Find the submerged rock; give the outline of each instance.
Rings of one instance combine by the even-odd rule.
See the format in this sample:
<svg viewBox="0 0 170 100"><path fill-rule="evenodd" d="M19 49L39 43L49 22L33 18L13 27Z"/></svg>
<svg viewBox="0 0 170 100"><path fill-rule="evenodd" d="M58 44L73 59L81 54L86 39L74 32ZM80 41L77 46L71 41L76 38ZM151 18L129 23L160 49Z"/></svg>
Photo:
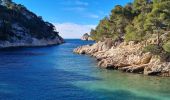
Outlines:
<svg viewBox="0 0 170 100"><path fill-rule="evenodd" d="M130 43L123 42L117 46L111 45L107 45L108 41L107 39L106 41L102 42L98 42L92 45L93 46L88 45L79 47L75 49L74 50L75 53L82 54L87 54L95 57L99 61L98 64L101 68L113 69L120 70L124 72L134 73L138 73L148 75L149 75L170 76L170 62L163 62L157 57L148 52L146 53L142 52L144 45L140 43L135 44L134 42L128 42Z"/></svg>

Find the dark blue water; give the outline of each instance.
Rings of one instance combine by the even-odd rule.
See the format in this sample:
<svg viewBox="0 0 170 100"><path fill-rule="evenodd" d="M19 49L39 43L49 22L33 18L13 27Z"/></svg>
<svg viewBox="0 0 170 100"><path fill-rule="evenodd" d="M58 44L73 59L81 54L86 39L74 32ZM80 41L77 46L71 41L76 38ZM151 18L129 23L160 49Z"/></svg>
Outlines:
<svg viewBox="0 0 170 100"><path fill-rule="evenodd" d="M77 40L66 40L67 43L57 46L37 48L13 48L0 51L0 100L114 100L170 100L170 90L169 86L170 82L169 78L151 77L140 75L123 73L116 71L111 71L98 68L95 59L87 56L77 55L72 53L72 51L75 47L86 44L90 44L93 42L88 42Z"/></svg>

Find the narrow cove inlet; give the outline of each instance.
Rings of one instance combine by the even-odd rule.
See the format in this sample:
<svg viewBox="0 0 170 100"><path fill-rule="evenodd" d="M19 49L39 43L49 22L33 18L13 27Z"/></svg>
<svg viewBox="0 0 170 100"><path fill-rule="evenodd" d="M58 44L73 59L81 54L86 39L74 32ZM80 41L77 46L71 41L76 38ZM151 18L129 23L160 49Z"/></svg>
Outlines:
<svg viewBox="0 0 170 100"><path fill-rule="evenodd" d="M170 82L169 78L165 77L160 77L146 76L138 74L134 74L124 73L118 71L101 69L97 66L97 62L94 58L87 56L78 55L73 53L73 49L79 46L88 44L92 44L93 42L77 40L66 40L66 43L58 46L45 47L37 48L23 48L5 49L0 51L0 99L3 100L74 100L78 98L78 100L125 100L169 100L170 96L170 90L169 86Z"/></svg>
<svg viewBox="0 0 170 100"><path fill-rule="evenodd" d="M0 100L170 100L170 0L0 0Z"/></svg>

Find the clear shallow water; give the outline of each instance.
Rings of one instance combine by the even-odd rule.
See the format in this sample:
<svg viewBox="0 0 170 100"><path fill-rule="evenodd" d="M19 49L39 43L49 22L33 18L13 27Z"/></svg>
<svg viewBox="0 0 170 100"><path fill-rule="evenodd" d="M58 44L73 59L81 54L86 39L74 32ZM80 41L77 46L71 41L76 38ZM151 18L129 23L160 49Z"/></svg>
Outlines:
<svg viewBox="0 0 170 100"><path fill-rule="evenodd" d="M123 73L115 71L100 69L97 66L95 59L90 57L86 56L77 55L72 53L73 48L82 45L92 43L78 40L67 40L67 43L57 46L38 48L23 48L7 49L0 52L0 100L170 100L170 78L152 77L140 75Z"/></svg>

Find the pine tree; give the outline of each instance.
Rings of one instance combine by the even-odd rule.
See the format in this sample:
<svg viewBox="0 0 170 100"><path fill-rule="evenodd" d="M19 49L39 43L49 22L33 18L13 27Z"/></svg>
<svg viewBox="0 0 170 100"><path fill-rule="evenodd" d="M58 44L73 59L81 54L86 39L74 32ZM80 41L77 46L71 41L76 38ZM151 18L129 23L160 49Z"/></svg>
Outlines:
<svg viewBox="0 0 170 100"><path fill-rule="evenodd" d="M152 12L148 14L147 20L145 24L146 29L151 30L152 30L154 34L157 34L157 45L160 46L160 36L163 30L164 32L167 28L168 25L169 27L169 21L168 23L166 22L170 19L169 14L170 16L170 10L169 12L170 6L170 1L168 0L154 0Z"/></svg>

